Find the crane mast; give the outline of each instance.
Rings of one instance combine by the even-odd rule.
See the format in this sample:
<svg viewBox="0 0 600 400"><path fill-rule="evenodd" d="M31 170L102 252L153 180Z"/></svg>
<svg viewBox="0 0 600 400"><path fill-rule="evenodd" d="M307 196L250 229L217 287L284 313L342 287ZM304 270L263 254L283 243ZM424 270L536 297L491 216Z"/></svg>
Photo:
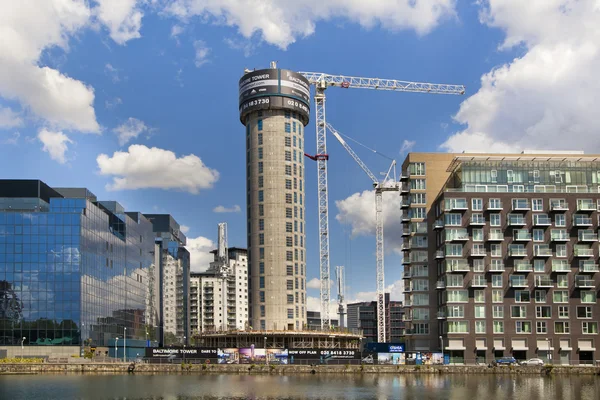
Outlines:
<svg viewBox="0 0 600 400"><path fill-rule="evenodd" d="M344 320L344 316L346 315L345 306L345 281L344 266L336 266L336 275L337 287L338 297L337 295L338 303L339 327L343 328L345 327Z"/></svg>
<svg viewBox="0 0 600 400"><path fill-rule="evenodd" d="M316 128L317 154L313 156L306 155L317 162L318 180L319 244L320 253L319 257L321 290L321 324L323 329L330 329L331 321L329 307L331 286L330 280L329 235L328 201L327 164L328 159L326 139L327 124L325 110L325 90L329 87L354 88L407 92L438 94L464 95L466 86L460 85L438 84L387 79L371 78L335 75L318 72L300 72L315 88L315 108L316 116L315 120ZM385 341L385 325L384 299L383 258L378 258L377 264L378 326L378 341ZM382 204L381 192L385 190L384 185L379 185L379 190L375 185L377 226L382 226L381 215ZM383 254L383 228L376 230L377 254ZM379 272L381 268L381 281Z"/></svg>
<svg viewBox="0 0 600 400"><path fill-rule="evenodd" d="M229 265L227 235L227 223L218 223L218 239L216 271L221 284L221 302L227 311L227 283L229 272ZM221 329L226 332L228 325L227 317L228 313L223 313L224 317L223 317Z"/></svg>

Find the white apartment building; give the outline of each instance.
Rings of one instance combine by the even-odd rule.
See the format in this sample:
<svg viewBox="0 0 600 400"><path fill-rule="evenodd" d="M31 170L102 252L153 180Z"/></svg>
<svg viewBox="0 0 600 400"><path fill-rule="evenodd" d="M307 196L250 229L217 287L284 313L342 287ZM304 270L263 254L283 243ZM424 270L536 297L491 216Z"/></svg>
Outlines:
<svg viewBox="0 0 600 400"><path fill-rule="evenodd" d="M215 260L206 272L191 274L190 283L190 327L192 335L201 332L208 332L234 330L243 330L248 328L248 269L247 250L240 248L228 248L229 267L225 279L218 274L218 254L214 250Z"/></svg>

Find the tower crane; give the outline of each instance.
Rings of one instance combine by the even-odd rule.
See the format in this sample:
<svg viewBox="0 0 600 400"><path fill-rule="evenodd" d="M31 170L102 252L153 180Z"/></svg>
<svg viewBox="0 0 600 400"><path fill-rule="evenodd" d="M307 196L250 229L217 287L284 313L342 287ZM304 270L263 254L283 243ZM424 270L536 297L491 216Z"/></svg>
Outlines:
<svg viewBox="0 0 600 400"><path fill-rule="evenodd" d="M319 250L321 293L321 323L323 329L329 329L331 323L329 310L330 294L329 229L327 167L328 156L326 144L326 123L325 90L330 87L371 89L389 91L441 94L464 95L466 86L460 85L438 84L418 82L413 82L388 79L370 78L328 74L320 72L299 72L316 88L314 93L317 154L308 157L317 162L318 180ZM383 272L382 270L382 280L377 282L378 311L378 341L384 341L386 337L381 335L385 328Z"/></svg>
<svg viewBox="0 0 600 400"><path fill-rule="evenodd" d="M382 213L383 209L382 200L383 191L400 191L400 184L396 178L396 160L392 160L391 164L382 182L376 177L341 136L339 132L328 123L327 127L329 130L372 181L375 193L376 227L376 265L377 299L378 329L378 342L386 342L385 308L384 261L384 237ZM383 319L383 325L378 324Z"/></svg>
<svg viewBox="0 0 600 400"><path fill-rule="evenodd" d="M215 260L210 266L210 268L215 275L219 280L221 284L221 303L227 307L227 282L229 275L229 265L227 235L227 223L218 223L218 241L217 252ZM227 313L224 313L225 316L220 329L224 331L227 330Z"/></svg>
<svg viewBox="0 0 600 400"><path fill-rule="evenodd" d="M345 283L344 266L336 266L336 273L337 289L338 297L337 295L338 303L339 327L343 329L345 325L344 322L344 316L346 315L345 306Z"/></svg>

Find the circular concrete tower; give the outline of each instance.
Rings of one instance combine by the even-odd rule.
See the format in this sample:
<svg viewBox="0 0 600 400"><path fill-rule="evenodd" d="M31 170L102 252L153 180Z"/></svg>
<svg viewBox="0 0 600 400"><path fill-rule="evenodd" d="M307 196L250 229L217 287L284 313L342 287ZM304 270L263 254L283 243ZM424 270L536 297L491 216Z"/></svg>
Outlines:
<svg viewBox="0 0 600 400"><path fill-rule="evenodd" d="M239 101L240 119L246 128L247 224L249 273L250 277L250 324L253 329L272 330L302 330L306 322L306 257L305 250L304 129L309 119L309 83L301 74L277 68L273 63L270 69L247 71L239 82Z"/></svg>

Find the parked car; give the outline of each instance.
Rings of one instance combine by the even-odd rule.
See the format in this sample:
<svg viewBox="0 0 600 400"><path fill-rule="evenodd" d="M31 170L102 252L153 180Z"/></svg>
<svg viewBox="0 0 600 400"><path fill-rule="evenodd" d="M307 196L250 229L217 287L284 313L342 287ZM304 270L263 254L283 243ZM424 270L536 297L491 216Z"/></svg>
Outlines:
<svg viewBox="0 0 600 400"><path fill-rule="evenodd" d="M501 357L491 362L492 366L511 365L519 365L517 361L514 357Z"/></svg>
<svg viewBox="0 0 600 400"><path fill-rule="evenodd" d="M538 358L534 358L521 362L521 365L526 366L542 366L544 365L544 361Z"/></svg>

